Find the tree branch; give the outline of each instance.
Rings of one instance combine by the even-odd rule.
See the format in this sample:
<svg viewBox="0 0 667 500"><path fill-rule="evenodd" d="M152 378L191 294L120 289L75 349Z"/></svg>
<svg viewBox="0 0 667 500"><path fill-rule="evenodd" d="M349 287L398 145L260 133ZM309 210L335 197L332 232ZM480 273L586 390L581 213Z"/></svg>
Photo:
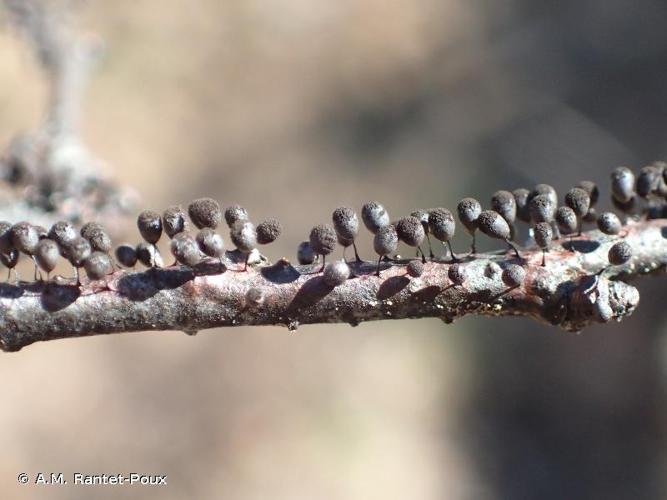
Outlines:
<svg viewBox="0 0 667 500"><path fill-rule="evenodd" d="M284 259L272 265L259 264L244 272L237 270L242 259L238 252L227 252L227 267L210 261L195 268L176 267L135 272L118 271L104 282L87 283L80 288L61 278L50 284L38 283L4 284L0 286L0 347L6 351L16 351L33 342L91 335L150 330L181 330L192 335L201 329L225 326L258 325L286 325L293 330L301 324L345 322L354 325L370 320L437 317L448 323L470 314L493 316L527 316L574 332L596 322L619 321L633 312L639 301L639 291L622 281L641 275L664 273L667 266L667 220L629 222L623 235L633 249L633 258L624 266L606 269L608 248L618 239L593 230L574 240L575 252L562 247L567 241L556 242L548 254L546 268L540 265L542 257L540 250L523 251L524 263L510 253L489 253L463 259L468 277L462 286L453 286L447 277L448 261L428 262L421 278L409 278L405 272L405 262L385 263L380 277L374 276L375 266L369 263L351 265L354 276L335 289L326 285L316 267L294 267ZM502 268L511 263L522 263L527 272L523 286L510 290L501 280Z"/></svg>

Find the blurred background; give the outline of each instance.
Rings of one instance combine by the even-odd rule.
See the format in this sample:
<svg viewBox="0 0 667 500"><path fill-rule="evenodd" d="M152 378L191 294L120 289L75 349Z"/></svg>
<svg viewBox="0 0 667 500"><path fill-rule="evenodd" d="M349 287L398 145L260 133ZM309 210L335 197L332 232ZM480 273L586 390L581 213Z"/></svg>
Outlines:
<svg viewBox="0 0 667 500"><path fill-rule="evenodd" d="M141 333L49 342L0 356L3 399L0 409L0 486L3 498L95 498L374 499L661 499L667 497L667 321L664 304L665 279L642 279L640 307L628 321L571 334L524 319L468 318L449 326L432 319L302 327L295 333L276 327L210 330L191 338L178 332ZM563 0L550 2L457 0L368 0L90 1L77 6L76 26L103 39L106 48L84 95L83 141L104 163L104 173L138 193L141 208L159 209L205 195L246 206L256 221L272 215L284 222L285 234L266 251L270 258L291 257L314 223L328 222L334 207L378 199L396 216L420 207L454 206L463 196L475 196L487 204L493 191L550 182L561 192L584 178L599 182L606 203L609 171L622 163L636 167L667 156L667 3L657 0ZM0 10L0 144L7 145L17 133L38 127L44 117L49 83L29 47ZM16 484L17 473L28 472L168 474L167 488L41 486ZM116 239L137 241L134 223L129 219ZM365 234L359 249L368 257L371 241ZM467 237L458 234L455 249L467 249Z"/></svg>

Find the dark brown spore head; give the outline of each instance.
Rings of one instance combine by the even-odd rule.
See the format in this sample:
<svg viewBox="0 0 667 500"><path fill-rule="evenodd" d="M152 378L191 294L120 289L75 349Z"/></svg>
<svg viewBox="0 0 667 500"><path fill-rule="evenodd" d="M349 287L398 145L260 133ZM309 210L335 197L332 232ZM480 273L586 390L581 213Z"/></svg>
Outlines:
<svg viewBox="0 0 667 500"><path fill-rule="evenodd" d="M383 227L389 224L390 222L389 214L381 204L375 201L368 202L362 208L362 220L367 229L372 233L375 234Z"/></svg>
<svg viewBox="0 0 667 500"><path fill-rule="evenodd" d="M558 204L558 196L556 190L551 185L545 184L537 184L530 193L529 197L529 201L533 198L539 195L544 195L548 196L551 201L553 206L556 207Z"/></svg>
<svg viewBox="0 0 667 500"><path fill-rule="evenodd" d="M533 232L534 239L537 245L542 249L547 249L550 243L553 238L553 231L550 223L546 222L540 222L535 225Z"/></svg>
<svg viewBox="0 0 667 500"><path fill-rule="evenodd" d="M507 240L510 238L511 232L510 228L506 220L498 213L492 210L485 210L480 213L477 221L478 227L481 232L494 239Z"/></svg>
<svg viewBox="0 0 667 500"><path fill-rule="evenodd" d="M531 215L531 219L536 223L547 222L551 222L555 216L556 208L551 196L547 194L539 194L532 198L529 203L529 210Z"/></svg>
<svg viewBox="0 0 667 500"><path fill-rule="evenodd" d="M174 237L177 234L186 230L186 215L184 210L179 204L168 208L162 213L162 220L164 231L170 239Z"/></svg>
<svg viewBox="0 0 667 500"><path fill-rule="evenodd" d="M11 232L12 224L6 221L0 221L0 253L4 253L8 254L14 249L11 237Z"/></svg>
<svg viewBox="0 0 667 500"><path fill-rule="evenodd" d="M139 215L137 219L137 226L142 237L145 241L153 245L158 242L162 234L162 223L160 215L158 213L151 210L144 210Z"/></svg>
<svg viewBox="0 0 667 500"><path fill-rule="evenodd" d="M350 268L344 261L340 260L327 264L323 272L322 278L326 284L332 287L340 286L346 282L350 275Z"/></svg>
<svg viewBox="0 0 667 500"><path fill-rule="evenodd" d="M111 251L113 244L111 239L103 228L98 228L98 229L88 232L88 237L86 238L90 243L93 250L108 253Z"/></svg>
<svg viewBox="0 0 667 500"><path fill-rule="evenodd" d="M491 208L502 216L509 224L513 224L515 222L517 215L517 208L516 201L513 194L511 192L504 190L499 190L492 195L491 202Z"/></svg>
<svg viewBox="0 0 667 500"><path fill-rule="evenodd" d="M590 198L587 192L581 188L575 187L566 193L565 198L565 204L572 209L577 217L581 218L587 214L591 205L590 202Z"/></svg>
<svg viewBox="0 0 667 500"><path fill-rule="evenodd" d="M332 214L332 220L335 231L339 239L348 242L353 242L358 234L359 226L359 221L355 210L350 207L337 207Z"/></svg>
<svg viewBox="0 0 667 500"><path fill-rule="evenodd" d="M333 226L326 224L316 226L311 230L309 239L310 245L314 252L317 254L325 256L333 252L336 247L337 241L337 236Z"/></svg>
<svg viewBox="0 0 667 500"><path fill-rule="evenodd" d="M568 206L562 206L557 209L556 215L556 220L559 229L561 233L567 235L576 232L578 225L577 217L573 209Z"/></svg>
<svg viewBox="0 0 667 500"><path fill-rule="evenodd" d="M257 233L257 242L262 245L270 244L278 238L282 232L282 225L277 219L271 218L264 221L259 224L256 229Z"/></svg>
<svg viewBox="0 0 667 500"><path fill-rule="evenodd" d="M12 244L18 251L32 256L39 241L39 235L34 226L27 222L21 222L13 225L10 231Z"/></svg>
<svg viewBox="0 0 667 500"><path fill-rule="evenodd" d="M313 264L317 256L310 245L309 241L303 241L298 245L297 252L297 260L300 265L308 265Z"/></svg>
<svg viewBox="0 0 667 500"><path fill-rule="evenodd" d="M414 247L420 246L426 236L421 221L415 217L409 216L400 219L396 224L396 232L399 239L408 245Z"/></svg>
<svg viewBox="0 0 667 500"><path fill-rule="evenodd" d="M611 235L615 235L619 234L622 228L622 224L620 220L617 215L612 212L604 212L598 217L597 222L598 227L600 231L606 234Z"/></svg>
<svg viewBox="0 0 667 500"><path fill-rule="evenodd" d="M146 242L141 242L136 246L136 250L137 260L146 267L152 268L155 267L159 267L161 264L161 257L156 247L153 245Z"/></svg>
<svg viewBox="0 0 667 500"><path fill-rule="evenodd" d="M396 229L393 225L386 225L376 232L374 238L373 243L374 251L380 256L388 255L396 251L398 244L398 237Z"/></svg>
<svg viewBox="0 0 667 500"><path fill-rule="evenodd" d="M37 232L39 240L45 239L48 238L48 231L43 226L35 225L34 226L34 227Z"/></svg>
<svg viewBox="0 0 667 500"><path fill-rule="evenodd" d="M417 218L421 222L423 227L426 234L429 234L430 230L428 223L429 216L430 210L418 209L411 212L410 216Z"/></svg>
<svg viewBox="0 0 667 500"><path fill-rule="evenodd" d="M207 256L215 258L221 258L225 253L223 237L210 228L204 228L197 233L196 240L200 250Z"/></svg>
<svg viewBox="0 0 667 500"><path fill-rule="evenodd" d="M467 271L464 265L458 263L454 263L449 266L448 271L448 278L455 286L459 286L464 284L467 278Z"/></svg>
<svg viewBox="0 0 667 500"><path fill-rule="evenodd" d="M206 227L213 229L216 229L222 218L222 213L221 208L218 202L211 198L200 198L191 202L188 207L188 213L191 220L195 226L199 229Z"/></svg>
<svg viewBox="0 0 667 500"><path fill-rule="evenodd" d="M170 248L173 255L179 263L188 266L193 267L200 263L202 259L202 254L196 240L188 232L181 232L174 236L170 244Z"/></svg>
<svg viewBox="0 0 667 500"><path fill-rule="evenodd" d="M455 235L456 224L453 214L448 210L441 207L430 209L428 216L428 224L430 231L437 240L445 242L450 240Z"/></svg>
<svg viewBox="0 0 667 500"><path fill-rule="evenodd" d="M89 279L94 280L99 280L112 273L113 269L110 257L105 252L95 251L84 261L84 268Z"/></svg>
<svg viewBox="0 0 667 500"><path fill-rule="evenodd" d="M596 205L599 198L599 190L596 184L593 181L585 180L579 182L577 186L578 187L585 190L588 194L590 199L590 207L594 207Z"/></svg>
<svg viewBox="0 0 667 500"><path fill-rule="evenodd" d="M74 227L70 222L64 221L58 221L52 225L47 236L56 242L60 247L62 252L69 242L79 236L79 235Z"/></svg>
<svg viewBox="0 0 667 500"><path fill-rule="evenodd" d="M609 249L608 256L609 261L611 265L622 265L626 263L631 259L632 255L632 248L626 241L621 241L616 243Z"/></svg>
<svg viewBox="0 0 667 500"><path fill-rule="evenodd" d="M95 222L87 222L82 226L80 231L80 235L86 239L90 240L91 234L99 230L104 230L102 224Z"/></svg>
<svg viewBox="0 0 667 500"><path fill-rule="evenodd" d="M9 269L11 269L15 267L18 261L19 257L19 253L15 248L11 248L9 252L5 253L4 252L0 253L0 261L3 265Z"/></svg>
<svg viewBox="0 0 667 500"><path fill-rule="evenodd" d="M642 168L639 173L636 183L636 190L638 195L645 198L652 194L657 193L659 187L662 180L662 171L657 167L653 165L649 165Z"/></svg>
<svg viewBox="0 0 667 500"><path fill-rule="evenodd" d="M635 184L635 175L628 167L618 167L611 173L611 190L613 199L623 205L627 205L634 198L635 194L634 188Z"/></svg>
<svg viewBox="0 0 667 500"><path fill-rule="evenodd" d="M60 254L59 248L56 242L47 238L40 241L35 250L35 259L39 267L45 272L50 273L57 265Z"/></svg>
<svg viewBox="0 0 667 500"><path fill-rule="evenodd" d="M419 260L413 260L408 263L406 270L408 275L414 278L418 278L421 277L424 271L424 264Z"/></svg>
<svg viewBox="0 0 667 500"><path fill-rule="evenodd" d="M459 219L469 232L472 233L477 229L477 220L482 211L480 203L476 199L467 197L461 200L457 206L457 210Z"/></svg>
<svg viewBox="0 0 667 500"><path fill-rule="evenodd" d="M249 220L249 216L247 210L243 207L239 205L233 205L226 208L224 214L225 221L230 229L237 221L245 221Z"/></svg>
<svg viewBox="0 0 667 500"><path fill-rule="evenodd" d="M64 255L74 267L82 267L84 262L90 255L92 251L90 243L85 238L78 236L68 243Z"/></svg>
<svg viewBox="0 0 667 500"><path fill-rule="evenodd" d="M137 261L137 255L135 247L128 244L121 244L116 248L115 253L116 259L123 267L130 268L134 267Z"/></svg>
<svg viewBox="0 0 667 500"><path fill-rule="evenodd" d="M516 215L518 219L524 222L529 223L531 219L530 215L529 204L530 191L524 188L518 188L513 191L513 195L515 200L516 206Z"/></svg>
<svg viewBox="0 0 667 500"><path fill-rule="evenodd" d="M239 251L245 254L248 254L256 248L257 244L257 233L254 224L248 221L238 220L232 227L230 231L230 237L233 243Z"/></svg>
<svg viewBox="0 0 667 500"><path fill-rule="evenodd" d="M522 285L525 279L526 273L525 269L521 265L511 264L505 268L501 274L501 278L505 285L512 288L518 287Z"/></svg>

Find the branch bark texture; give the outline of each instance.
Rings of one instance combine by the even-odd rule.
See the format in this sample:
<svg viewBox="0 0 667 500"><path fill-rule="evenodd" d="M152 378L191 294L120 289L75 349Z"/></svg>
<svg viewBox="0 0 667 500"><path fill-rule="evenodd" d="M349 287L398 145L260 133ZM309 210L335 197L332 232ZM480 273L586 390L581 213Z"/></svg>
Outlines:
<svg viewBox="0 0 667 500"><path fill-rule="evenodd" d="M51 283L0 284L0 347L6 351L16 351L33 342L90 335L151 330L180 330L192 334L202 329L225 326L256 325L284 325L293 330L304 324L345 322L354 326L364 321L410 318L438 317L448 323L470 314L494 316L526 316L572 331L578 331L595 322L619 321L633 312L639 301L639 292L625 281L641 275L665 273L667 266L667 220L629 222L623 236L633 249L633 257L625 266L609 268L607 249L620 238L591 231L576 239L570 249L566 240L555 242L547 257L547 266L541 267L541 250L522 251L522 260L507 252L486 253L461 259L468 277L462 285L454 286L448 278L449 261L428 262L420 278L406 276L405 262L385 263L380 277L374 276L375 266L369 263L351 265L352 275L343 285L333 288L326 285L317 267L294 267L287 260L250 266L247 272L239 271L241 255L228 251L225 267L211 260L194 269L179 267L152 269L142 272L117 271L104 282L91 282L78 287L63 278ZM523 265L527 271L524 283L517 288L508 288L501 279L502 269L511 263Z"/></svg>

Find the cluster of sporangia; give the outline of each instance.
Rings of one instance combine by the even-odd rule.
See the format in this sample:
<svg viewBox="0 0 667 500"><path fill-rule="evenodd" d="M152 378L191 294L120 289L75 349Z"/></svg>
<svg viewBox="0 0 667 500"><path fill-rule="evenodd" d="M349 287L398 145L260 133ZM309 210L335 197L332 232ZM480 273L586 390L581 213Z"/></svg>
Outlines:
<svg viewBox="0 0 667 500"><path fill-rule="evenodd" d="M478 230L489 237L504 241L520 260L522 255L514 242L517 220L529 224L534 242L543 250L542 266L546 266L546 255L551 241L565 235L581 235L583 223L596 223L602 233L618 236L623 226L618 216L611 212L597 214L595 208L599 195L598 187L592 181L583 181L566 193L563 206L558 206L557 190L546 184L538 184L531 190L520 188L513 191L498 191L491 197L491 209L485 211L475 198L464 198L457 206L458 218L472 238L471 255L476 253L476 235ZM170 249L178 264L193 268L208 258L218 259L222 266L225 253L224 240L216 231L224 216L232 243L245 258L245 271L250 254L258 247L275 241L281 233L281 224L273 218L254 226L243 206L230 206L223 211L217 201L210 198L193 200L187 207L187 215L198 231L195 235L189 232L186 211L179 206L170 207L161 214L147 209L138 215L137 226L144 241L136 245L122 244L115 249L116 261L126 268L133 268L137 261L150 268L162 267L162 259L156 245L164 232L171 240ZM110 256L112 241L100 223L88 222L78 232L70 222L60 221L48 229L25 222L14 224L0 221L0 260L11 272L22 252L35 262L35 280L38 267L49 277L62 255L76 269L76 283L80 285L79 270L83 266L90 280L100 280L114 271L114 261ZM374 235L373 248L378 256L376 273L379 277L382 258L391 262L400 241L416 249L421 258L407 262L406 273L413 277L420 277L427 259L421 245L427 240L430 258L435 259L430 236L447 245L451 257L448 276L454 285L462 285L466 279L466 269L454 253L451 243L456 227L455 216L445 208L420 209L407 216L392 222L385 207L375 201L362 206L361 218L366 228ZM362 262L355 243L359 230L359 220L353 208L341 207L333 211L332 224L317 225L311 230L309 240L298 244L297 257L300 265L311 265L322 256L323 281L334 287L343 284L352 274L345 258L345 250L352 245L357 262ZM628 217L645 214L652 218L667 217L667 163L658 162L642 168L637 176L629 168L619 167L611 173L612 204ZM608 255L610 265L622 265L632 257L632 248L622 239L610 248ZM510 287L520 286L525 276L525 268L514 263L503 270L502 280ZM333 252L339 243L343 248L343 260L325 264L326 256Z"/></svg>

